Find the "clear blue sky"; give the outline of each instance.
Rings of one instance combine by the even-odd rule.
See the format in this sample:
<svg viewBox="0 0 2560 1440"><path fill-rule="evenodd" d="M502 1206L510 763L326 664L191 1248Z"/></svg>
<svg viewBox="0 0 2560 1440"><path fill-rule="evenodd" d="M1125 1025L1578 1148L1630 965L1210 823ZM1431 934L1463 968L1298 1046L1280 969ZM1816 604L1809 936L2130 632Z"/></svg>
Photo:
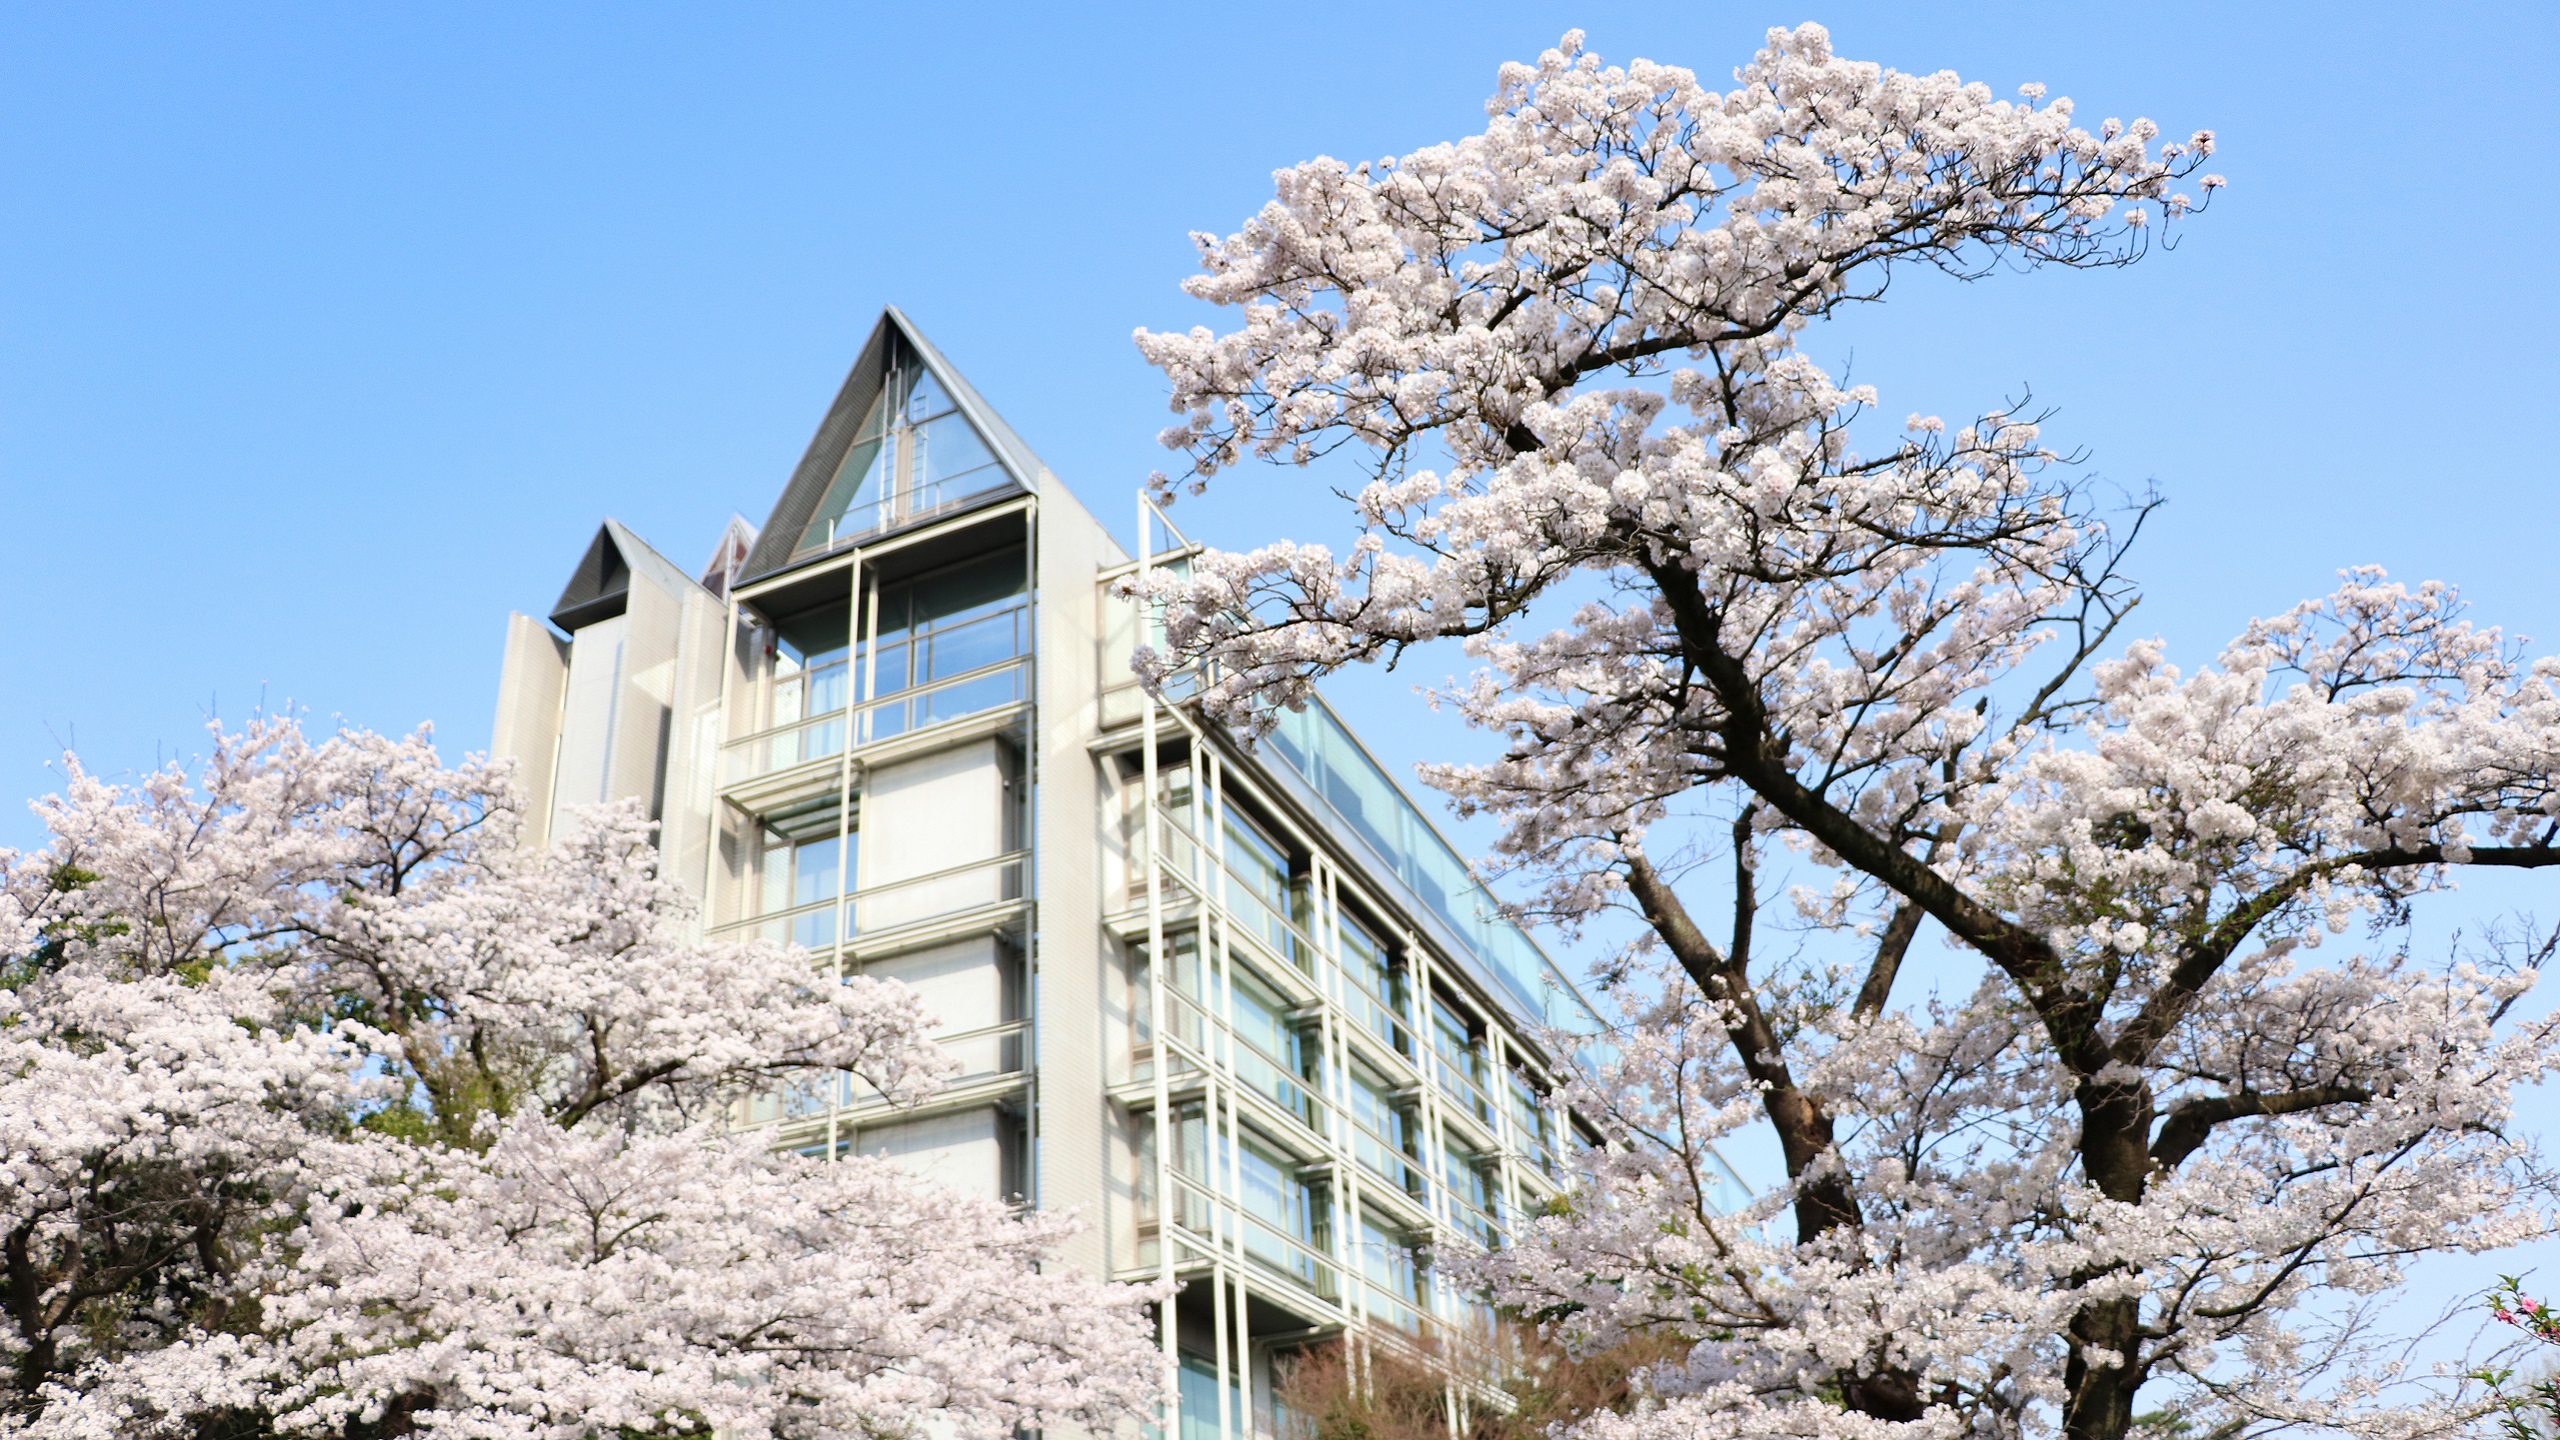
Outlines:
<svg viewBox="0 0 2560 1440"><path fill-rule="evenodd" d="M1778 6L1760 4L1177 7L490 5L7 6L0 14L0 576L0 843L34 838L14 799L47 790L60 741L116 772L192 747L208 711L236 718L264 697L385 729L433 720L448 747L485 744L504 614L545 609L600 515L610 512L691 565L733 508L760 520L881 304L905 306L1066 480L1116 523L1156 453L1162 388L1127 342L1132 326L1189 324L1187 231L1230 228L1267 194L1270 169L1319 153L1369 157L1456 136L1477 125L1495 67L1580 24L1604 56L1646 55L1726 77L1768 25L1821 18L1844 53L2076 96L2083 112L2218 128L2231 187L2176 250L2130 272L1917 285L1819 343L1884 389L1885 409L1969 412L2028 382L2102 473L2172 497L2146 563L2150 622L2191 654L2357 561L2461 581L2489 617L2556 641L2550 459L2525 437L2553 394L2555 188L2535 160L2560 64L2560 11L2542 7ZM1405 713L1404 677L1341 686L1357 720L1398 761L1465 742ZM1182 517L1220 540L1258 541L1280 524L1280 482L1261 477Z"/></svg>
<svg viewBox="0 0 2560 1440"><path fill-rule="evenodd" d="M971 8L963 5L38 5L0 6L0 778L0 845L37 838L16 799L46 791L63 741L111 773L195 748L207 713L237 718L264 698L381 729L434 721L449 751L485 745L505 614L544 611L603 513L695 564L733 508L760 521L882 304L904 306L1066 481L1124 529L1131 490L1157 464L1162 388L1127 336L1200 318L1178 293L1193 229L1229 230L1267 195L1270 170L1311 156L1397 153L1474 129L1495 69L1580 25L1605 57L1647 56L1727 77L1769 25L1822 19L1844 54L2075 96L2086 118L2147 113L2172 133L2217 128L2230 187L2176 249L2130 272L1914 284L1816 344L1882 389L1886 412L1971 413L2029 384L2100 473L2172 499L2147 542L2145 621L2192 661L2248 618L2322 591L2348 563L2459 581L2489 619L2558 644L2552 459L2535 444L2554 396L2556 194L2542 160L2560 66L2560 8L2448 5L1388 5ZM1460 752L1468 737L1415 709L1404 677L1360 676L1333 691L1391 763ZM1180 512L1207 539L1252 544L1306 513L1267 475ZM2533 903L2549 885L2523 880L2464 900Z"/></svg>

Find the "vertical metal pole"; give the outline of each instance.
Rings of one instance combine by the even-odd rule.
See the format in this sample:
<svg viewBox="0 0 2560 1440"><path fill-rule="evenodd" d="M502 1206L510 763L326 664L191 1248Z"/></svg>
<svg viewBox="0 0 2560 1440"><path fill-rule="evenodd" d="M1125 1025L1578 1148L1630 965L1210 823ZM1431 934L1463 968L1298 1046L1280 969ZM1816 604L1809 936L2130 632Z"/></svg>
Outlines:
<svg viewBox="0 0 2560 1440"><path fill-rule="evenodd" d="M1016 849L1024 854L1014 863L1021 868L1015 888L1030 901L1024 958L1024 1004L1031 1018L1023 1062L1028 1073L1029 1092L1025 1098L1028 1134L1023 1137L1024 1190L1036 1208L1043 1204L1041 1138L1045 1130L1041 1078L1042 1029L1040 1025L1041 947L1042 931L1038 881L1041 850L1036 841L1042 728L1040 697L1040 600L1037 569L1040 540L1039 497L1035 492L1025 510L1023 645L1028 657L1023 693L1029 705L1019 775L1022 792L1015 797Z"/></svg>
<svg viewBox="0 0 2560 1440"><path fill-rule="evenodd" d="M853 915L849 894L854 878L851 868L853 763L851 678L858 635L856 629L862 593L862 563L857 549L849 565L848 651L844 735L840 746L838 852L831 971L832 982L841 985L845 977L845 960ZM835 1157L844 1141L842 1116L849 1099L847 1078L840 1076L830 1082L827 1135L828 1157Z"/></svg>
<svg viewBox="0 0 2560 1440"><path fill-rule="evenodd" d="M1442 1168L1446 1155L1441 1113L1436 1032L1432 1023L1432 964L1416 933L1408 932L1407 939L1413 983L1408 1008L1411 1015L1417 1069L1422 1077L1420 1114L1416 1117L1422 1131L1422 1165L1426 1178L1426 1205L1432 1221L1432 1241L1437 1245L1452 1229L1448 1180ZM1425 1302L1432 1319L1443 1319L1441 1275L1434 1268Z"/></svg>
<svg viewBox="0 0 2560 1440"><path fill-rule="evenodd" d="M1487 1080L1496 1112L1493 1123L1499 1151L1495 1219L1508 1239L1515 1223L1519 1190L1516 1158L1519 1142L1512 1112L1512 1073L1505 1025L1488 1025L1487 1048L1491 1072Z"/></svg>
<svg viewBox="0 0 2560 1440"><path fill-rule="evenodd" d="M706 817L706 846L701 897L703 924L706 929L714 922L714 884L718 868L718 840L723 803L720 796L722 780L722 761L729 735L731 673L735 666L735 649L739 612L734 596L728 592L727 580L734 580L734 569L724 580L725 624L723 644L719 656L720 668L713 727L713 741L709 757L711 794Z"/></svg>
<svg viewBox="0 0 2560 1440"><path fill-rule="evenodd" d="M1180 1140L1170 1107L1171 1056L1167 988L1172 982L1172 960L1166 944L1156 805L1160 778L1157 704L1153 693L1141 686L1141 789L1135 809L1140 828L1139 873L1146 892L1148 950L1150 969L1148 1003L1152 1042L1153 1123L1156 1134L1153 1183L1156 1206L1159 1284L1166 1296L1158 1305L1164 1405L1169 1412L1162 1440L1180 1440L1179 1366L1176 1315L1172 1292L1176 1266L1174 1238L1176 1199L1172 1178L1172 1149ZM1146 596L1150 545L1147 503L1142 493L1138 500L1138 546L1137 591L1132 600L1134 643L1148 643L1149 601Z"/></svg>

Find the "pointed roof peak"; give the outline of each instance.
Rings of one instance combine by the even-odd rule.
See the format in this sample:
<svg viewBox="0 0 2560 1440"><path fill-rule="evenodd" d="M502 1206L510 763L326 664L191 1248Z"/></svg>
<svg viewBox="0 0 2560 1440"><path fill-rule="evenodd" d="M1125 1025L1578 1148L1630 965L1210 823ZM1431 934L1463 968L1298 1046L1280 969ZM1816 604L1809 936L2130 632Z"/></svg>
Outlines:
<svg viewBox="0 0 2560 1440"><path fill-rule="evenodd" d="M900 309L885 307L760 533L736 581L743 583L834 551L840 546L1012 494L1038 490L1047 467Z"/></svg>
<svg viewBox="0 0 2560 1440"><path fill-rule="evenodd" d="M682 595L687 588L704 588L681 568L616 519L605 517L548 617L560 630L573 631L625 612L633 573L638 572L672 595Z"/></svg>

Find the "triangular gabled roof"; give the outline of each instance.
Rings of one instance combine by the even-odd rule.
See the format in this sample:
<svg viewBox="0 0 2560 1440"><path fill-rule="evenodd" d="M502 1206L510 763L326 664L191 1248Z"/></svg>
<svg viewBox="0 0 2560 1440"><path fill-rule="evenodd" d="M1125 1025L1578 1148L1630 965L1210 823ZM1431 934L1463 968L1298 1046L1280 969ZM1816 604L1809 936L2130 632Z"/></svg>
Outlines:
<svg viewBox="0 0 2560 1440"><path fill-rule="evenodd" d="M938 383L988 447L1015 488L1035 492L1047 467L966 380L894 305L885 309L758 535L758 539L737 581L742 584L813 559L862 537L853 536L813 551L802 547L803 537L856 443L861 426L895 372L919 369Z"/></svg>
<svg viewBox="0 0 2560 1440"><path fill-rule="evenodd" d="M605 519L549 615L553 624L571 633L594 622L622 614L627 607L631 575L637 570L673 596L680 596L688 588L701 588L697 581L616 520Z"/></svg>

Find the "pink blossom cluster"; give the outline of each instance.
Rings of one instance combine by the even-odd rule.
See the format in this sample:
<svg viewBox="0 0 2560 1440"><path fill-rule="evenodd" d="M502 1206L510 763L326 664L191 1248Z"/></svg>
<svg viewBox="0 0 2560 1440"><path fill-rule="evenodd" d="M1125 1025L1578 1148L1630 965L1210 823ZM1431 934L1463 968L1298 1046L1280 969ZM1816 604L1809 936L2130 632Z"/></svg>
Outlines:
<svg viewBox="0 0 2560 1440"><path fill-rule="evenodd" d="M2149 121L2078 126L2069 103L1842 59L1811 25L1776 33L1724 91L1664 64L1602 65L1577 39L1503 74L1482 133L1375 164L1318 160L1279 173L1275 198L1231 237L1203 237L1191 295L1237 309L1233 330L1139 335L1183 419L1165 434L1196 489L1243 461L1363 466L1338 548L1300 538L1149 575L1167 626L1144 672L1250 733L1333 668L1456 637L1475 666L1440 697L1501 747L1487 762L1425 766L1424 779L1501 827L1498 862L1528 887L1522 912L1636 941L1604 971L1625 1002L1569 1098L1600 1130L1579 1191L1470 1274L1577 1345L1669 1330L1693 1343L1632 1412L1587 1420L1587 1437L2126 1437L2159 1414L2201 1434L2438 1435L2477 1418L2477 1387L2405 1362L2389 1304L2414 1257L2510 1246L2551 1224L2552 1181L2514 1102L2560 1066L2560 1026L2521 1007L2551 941L2514 931L2435 962L2346 937L2392 929L2466 867L2560 865L2560 666L2467 619L2453 589L2351 570L2332 594L2249 626L2201 668L2123 632L2140 594L2125 564L2148 503L2113 507L2015 406L1955 426L1921 414L1879 437L1877 394L1833 379L1799 349L1807 325L1883 295L1897 272L2121 265L2198 209L2211 134L2167 144ZM1711 1184L1717 1145L1775 1137L1786 1183L1738 1204Z"/></svg>
<svg viewBox="0 0 2560 1440"><path fill-rule="evenodd" d="M69 762L65 792L38 805L53 843L0 861L0 1224L11 1282L0 1302L0 1434L46 1440L196 1435L253 1426L285 1436L405 1433L516 1440L664 1434L834 1438L1115 1422L1151 1413L1159 1380L1141 1290L1106 1285L1049 1259L1074 1223L935 1187L879 1160L772 1155L723 1131L736 1099L862 1081L902 1101L927 1096L952 1070L912 992L891 982L834 979L800 951L697 940L684 897L657 875L649 824L630 805L589 811L547 852L518 844L519 801L505 766L440 764L426 739L342 733L314 745L287 719L212 734L200 776L170 768L118 787Z"/></svg>

